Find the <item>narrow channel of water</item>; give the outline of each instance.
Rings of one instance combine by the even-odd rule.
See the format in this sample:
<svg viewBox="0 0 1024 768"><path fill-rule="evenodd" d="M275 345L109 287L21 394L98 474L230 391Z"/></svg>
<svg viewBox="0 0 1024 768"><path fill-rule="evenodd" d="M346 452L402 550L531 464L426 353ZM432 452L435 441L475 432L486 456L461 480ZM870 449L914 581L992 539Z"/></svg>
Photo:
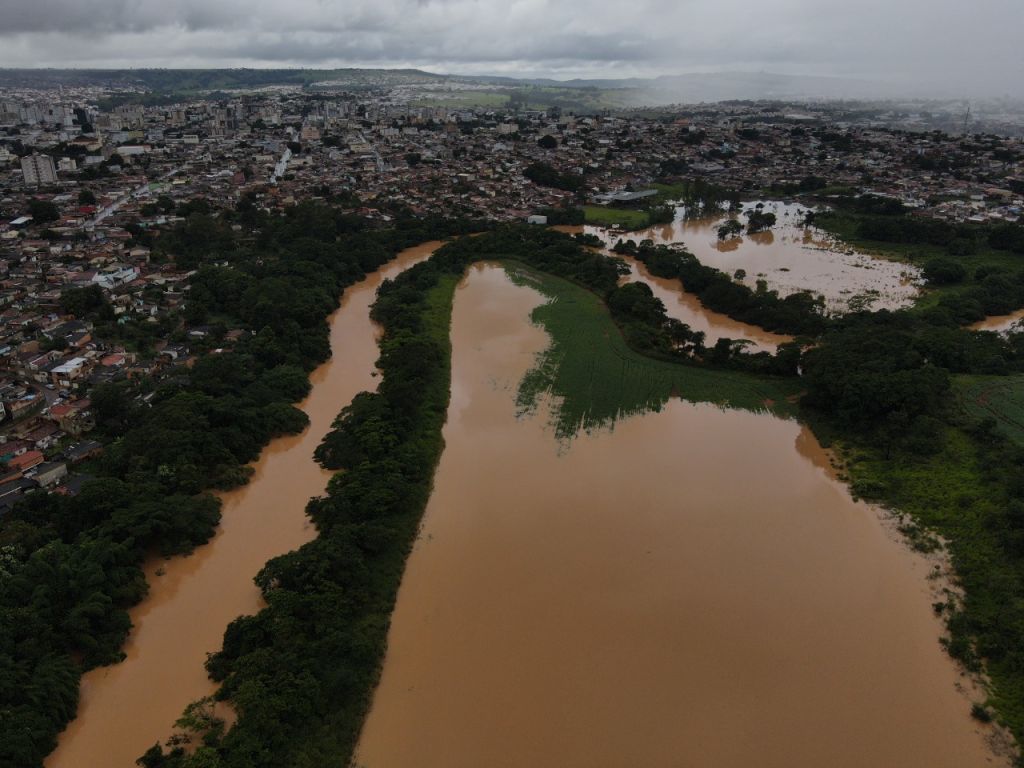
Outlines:
<svg viewBox="0 0 1024 768"><path fill-rule="evenodd" d="M855 502L827 470L828 462L813 436L794 421L673 400L660 412L621 420L613 430L578 436L566 450L546 427L544 415L516 418L515 394L519 381L548 342L545 332L529 323L530 310L546 299L531 288L513 285L499 266L476 265L456 292L452 329L453 363L452 398L444 433L446 445L418 541L409 559L392 622L382 678L358 746L356 765L367 768L466 768L482 766L793 768L849 767L962 768L990 765L983 727L969 719L970 700L954 688L965 681L937 643L943 628L930 609L929 563L894 540L872 508Z"/></svg>
<svg viewBox="0 0 1024 768"><path fill-rule="evenodd" d="M983 331L990 331L1000 333L1007 333L1022 320L1024 320L1024 308L1008 315L993 316L987 317L983 320L975 323L968 326L970 330Z"/></svg>
<svg viewBox="0 0 1024 768"><path fill-rule="evenodd" d="M83 678L78 716L61 735L58 747L45 762L48 768L134 768L136 758L156 742L165 740L186 705L215 691L203 668L207 653L220 649L225 628L236 616L258 612L264 603L252 579L269 559L299 547L316 535L304 512L308 498L323 493L331 473L319 468L312 454L341 409L360 391L375 389L374 366L379 355L377 327L368 318L380 282L429 257L441 243L431 242L403 251L393 262L345 291L338 310L330 318L332 359L311 373L312 392L299 406L310 417L310 425L302 434L274 440L261 454L249 485L222 495L223 517L215 537L189 557L151 561L145 569L151 592L130 614L134 627L125 647L127 658L122 663L89 671Z"/></svg>
<svg viewBox="0 0 1024 768"><path fill-rule="evenodd" d="M705 333L705 346L711 347L721 338L749 341L748 352L764 351L774 353L779 344L791 341L792 337L767 331L757 326L734 320L726 315L710 310L703 306L697 297L683 289L679 280L662 278L652 275L643 263L632 257L605 251L606 254L623 259L630 266L630 275L623 277L622 282L642 282L648 285L656 297L664 303L668 316L679 320L695 331ZM568 234L584 233L584 227L561 225L552 228Z"/></svg>
<svg viewBox="0 0 1024 768"><path fill-rule="evenodd" d="M679 280L662 278L652 275L643 263L631 257L621 256L632 270L626 280L646 283L655 295L665 305L668 316L679 320L695 331L705 333L705 346L711 347L721 338L749 341L747 348L749 352L767 351L774 354L780 344L794 340L791 336L773 333L753 325L734 320L728 316L705 308L697 297L683 290Z"/></svg>

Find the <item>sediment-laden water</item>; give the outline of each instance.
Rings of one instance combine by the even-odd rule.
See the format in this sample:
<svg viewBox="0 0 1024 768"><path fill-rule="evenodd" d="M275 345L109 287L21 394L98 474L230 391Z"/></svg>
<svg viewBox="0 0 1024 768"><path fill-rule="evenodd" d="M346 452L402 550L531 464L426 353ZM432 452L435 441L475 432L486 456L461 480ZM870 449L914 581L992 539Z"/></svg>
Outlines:
<svg viewBox="0 0 1024 768"><path fill-rule="evenodd" d="M672 400L661 411L622 419L612 429L579 435L567 445L555 438L543 414L517 418L516 387L549 341L544 331L529 322L531 310L546 299L533 289L514 284L498 266L476 265L456 292L452 329L453 379L443 455L418 541L408 562L393 620L382 678L358 747L356 763L367 768L445 768L505 766L801 768L882 766L956 768L990 765L983 727L969 718L970 699L955 688L966 681L938 645L943 626L931 610L931 564L896 541L872 507L852 501L811 434L793 420Z"/></svg>
<svg viewBox="0 0 1024 768"><path fill-rule="evenodd" d="M969 330L986 331L990 331L1004 334L1014 330L1020 321L1024 319L1024 308L1008 315L992 316L969 326Z"/></svg>
<svg viewBox="0 0 1024 768"><path fill-rule="evenodd" d="M90 671L83 677L78 715L61 736L58 747L45 763L50 768L134 768L136 758L154 743L165 740L187 703L214 692L203 666L208 652L219 650L226 626L239 615L255 613L263 606L261 596L252 579L269 559L297 548L316 535L304 512L309 497L323 493L330 475L313 461L313 452L339 412L360 391L375 389L378 330L368 317L379 284L429 256L440 245L434 241L402 252L394 261L345 291L339 309L330 318L332 359L311 373L312 392L299 406L311 419L304 433L275 440L262 452L249 485L222 495L223 517L215 537L189 557L150 561L145 570L151 593L130 613L134 627L125 647L127 658L123 663Z"/></svg>
<svg viewBox="0 0 1024 768"><path fill-rule="evenodd" d="M711 217L683 218L683 208L674 222L635 232L619 233L597 227L585 227L586 232L595 234L610 245L622 238L638 241L649 239L658 244L681 243L704 264L733 276L737 270L744 270L743 282L753 287L758 279L764 279L770 288L784 295L803 290L824 296L829 310L839 312L848 310L852 299L858 307L865 303L873 309L893 309L910 304L919 292L919 270L913 266L858 253L821 230L804 224L806 207L794 203L766 202L763 209L776 215L778 224L769 231L721 240L717 236L717 227L729 218L725 213ZM744 204L744 211L753 208L757 201ZM745 224L746 218L740 214L739 221Z"/></svg>
<svg viewBox="0 0 1024 768"><path fill-rule="evenodd" d="M705 346L711 347L721 338L748 341L747 349L752 352L763 351L774 352L779 344L791 341L792 337L767 331L757 326L734 320L726 315L710 310L703 306L697 297L684 291L680 280L657 277L651 274L645 265L635 258L606 251L607 254L621 258L629 265L630 275L622 277L622 282L645 282L665 306L668 316L679 320L695 331L705 333ZM559 226L553 228L568 234L582 233L586 229L581 226Z"/></svg>

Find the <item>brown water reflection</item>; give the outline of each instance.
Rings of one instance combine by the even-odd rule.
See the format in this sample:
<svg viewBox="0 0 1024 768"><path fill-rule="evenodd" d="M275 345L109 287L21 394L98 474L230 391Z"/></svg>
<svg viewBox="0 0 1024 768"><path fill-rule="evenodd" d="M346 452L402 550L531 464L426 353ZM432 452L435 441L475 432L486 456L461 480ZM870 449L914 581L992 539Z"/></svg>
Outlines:
<svg viewBox="0 0 1024 768"><path fill-rule="evenodd" d="M660 278L651 274L643 263L629 256L621 256L630 267L630 275L623 280L644 282L651 288L654 295L662 301L669 317L675 318L689 326L692 330L705 333L705 344L710 347L722 337L751 342L747 348L750 352L765 351L774 352L780 344L791 341L792 337L763 330L757 326L734 320L726 315L709 310L702 305L697 297L682 290L679 280Z"/></svg>
<svg viewBox="0 0 1024 768"><path fill-rule="evenodd" d="M621 238L639 240L650 239L657 243L683 243L702 263L732 275L738 268L746 271L744 282L753 287L759 276L783 296L804 289L823 296L830 311L846 311L850 298L875 291L872 309L893 309L910 304L918 293L919 270L911 265L888 261L852 251L821 230L803 225L803 217L807 208L796 203L765 202L765 210L776 213L778 223L773 230L721 241L717 237L717 227L728 218L725 214L704 218L682 219L636 232L618 233L597 227L585 227L586 231L597 235L610 245ZM756 202L744 203L744 210L752 208Z"/></svg>
<svg viewBox="0 0 1024 768"><path fill-rule="evenodd" d="M968 718L969 701L954 690L959 674L937 644L942 627L931 611L926 562L890 539L872 508L856 503L826 471L828 461L812 436L795 422L673 400L660 412L623 420L614 427L560 447L540 417L517 419L514 397L518 383L548 339L527 317L543 296L512 284L497 266L475 266L457 291L453 323L453 384L443 455L421 533L407 566L391 628L384 672L357 752L357 764L371 768L513 766L680 766L820 768L908 767L959 768L989 764L980 727Z"/></svg>
<svg viewBox="0 0 1024 768"><path fill-rule="evenodd" d="M125 648L127 659L118 665L93 670L83 678L78 716L60 737L58 749L45 761L48 768L134 768L136 758L157 741L164 741L186 704L215 690L203 667L207 653L219 649L226 626L239 615L255 613L262 607L261 595L251 580L270 558L297 548L315 535L303 511L309 497L323 493L330 474L314 463L313 452L339 411L360 391L375 389L374 365L378 356L377 331L368 316L379 283L428 257L440 245L434 241L403 252L395 261L345 292L339 308L330 318L332 359L312 372L312 394L298 406L310 416L310 425L301 435L274 440L262 453L250 484L223 496L223 519L215 537L189 557L151 561L145 568L150 590L148 598L130 613L134 627Z"/></svg>
<svg viewBox="0 0 1024 768"><path fill-rule="evenodd" d="M984 331L989 331L1001 333L1006 333L1010 331L1022 320L1024 320L1024 308L1008 315L994 316L988 317L983 320L969 326L969 330Z"/></svg>
<svg viewBox="0 0 1024 768"><path fill-rule="evenodd" d="M668 316L679 320L695 331L705 333L705 344L710 347L719 339L723 337L751 342L747 347L750 352L764 351L774 352L779 344L791 341L792 337L763 330L758 326L736 321L726 315L706 309L695 296L683 290L679 280L662 278L652 275L643 263L632 257L608 253L623 259L630 266L630 274L624 277L622 282L645 282L665 305ZM585 227L577 226L558 226L552 228L570 234L582 233Z"/></svg>

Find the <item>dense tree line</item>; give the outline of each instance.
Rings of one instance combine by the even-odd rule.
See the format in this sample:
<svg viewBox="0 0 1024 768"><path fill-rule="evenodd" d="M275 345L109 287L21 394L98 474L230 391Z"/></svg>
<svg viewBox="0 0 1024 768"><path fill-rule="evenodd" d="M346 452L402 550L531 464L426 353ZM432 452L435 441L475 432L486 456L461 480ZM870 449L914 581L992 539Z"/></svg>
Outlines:
<svg viewBox="0 0 1024 768"><path fill-rule="evenodd" d="M835 202L844 215L852 218L855 226L854 234L858 239L905 245L927 245L945 248L952 256L969 256L985 247L1024 255L1024 225L1012 223L991 224L955 223L924 216L912 216L900 200L869 195L855 197L838 198ZM813 220L816 216L812 213L809 218Z"/></svg>
<svg viewBox="0 0 1024 768"><path fill-rule="evenodd" d="M541 186L550 187L575 193L583 189L585 182L585 178L578 174L559 171L549 164L539 162L529 165L523 172L525 177L536 184Z"/></svg>
<svg viewBox="0 0 1024 768"><path fill-rule="evenodd" d="M196 324L217 315L246 331L232 350L200 357L192 367L160 382L146 406L128 397L135 385L114 385L97 392L100 430L110 440L104 456L90 470L96 477L74 498L34 493L0 520L0 766L38 766L76 710L79 678L83 670L118 660L130 625L127 610L144 596L147 587L140 566L149 553L175 554L188 551L210 538L219 519L219 502L208 491L231 488L248 481L248 466L273 436L301 431L308 419L291 404L308 393L307 373L330 355L326 316L333 310L343 289L392 258L400 249L432 238L476 230L478 223L442 221L400 222L391 230L373 230L324 206L303 204L276 218L244 208L212 214L194 211L188 217L209 216L215 228L232 219L247 221L254 238L215 239L207 244L181 230L170 234L166 252L176 257L186 252L196 268L187 315ZM65 295L66 307L88 313L103 309L91 288Z"/></svg>

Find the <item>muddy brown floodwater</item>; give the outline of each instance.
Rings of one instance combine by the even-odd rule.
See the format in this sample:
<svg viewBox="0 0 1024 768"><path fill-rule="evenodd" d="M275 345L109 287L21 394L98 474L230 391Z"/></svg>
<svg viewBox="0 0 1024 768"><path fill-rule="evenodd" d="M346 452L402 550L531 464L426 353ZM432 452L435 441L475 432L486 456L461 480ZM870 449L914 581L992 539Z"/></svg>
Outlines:
<svg viewBox="0 0 1024 768"><path fill-rule="evenodd" d="M822 230L802 224L807 208L796 203L764 202L765 210L776 214L778 223L772 230L719 241L716 228L728 218L724 213L717 216L684 219L681 208L674 222L635 232L620 233L589 225L585 231L595 234L610 245L622 238L636 240L651 239L657 244L681 243L704 264L732 275L740 268L746 272L743 282L752 288L761 275L769 287L784 296L803 289L824 297L829 311L846 312L851 298L861 295L871 295L873 309L893 309L910 304L919 292L919 270L911 265L877 258L853 251ZM759 201L743 203L744 210L752 209Z"/></svg>
<svg viewBox="0 0 1024 768"><path fill-rule="evenodd" d="M982 727L969 718L970 700L954 688L963 679L938 645L942 627L930 609L929 563L895 541L872 508L855 502L827 470L827 459L811 434L794 421L673 400L660 412L633 417L562 446L549 430L544 414L516 419L515 394L519 381L549 340L528 315L545 298L528 287L514 286L498 266L476 265L458 288L454 307L452 399L444 432L445 448L419 536L402 582L381 680L357 750L356 765L372 768L465 768L483 766L793 768L963 768L991 765Z"/></svg>
<svg viewBox="0 0 1024 768"><path fill-rule="evenodd" d="M221 495L223 518L214 538L189 557L150 561L145 570L151 593L131 614L133 629L124 650L128 657L119 664L90 671L83 678L78 716L60 736L58 747L45 762L47 768L134 768L136 758L156 742L165 740L187 704L215 691L203 668L206 654L220 649L225 627L239 615L256 613L264 604L252 579L269 559L299 547L316 535L304 512L308 499L323 492L330 474L315 463L312 454L340 410L360 391L376 389L375 362L379 355L376 326L369 320L369 310L380 282L429 257L441 243L432 242L406 250L378 272L346 290L338 310L330 318L332 359L311 373L312 391L299 407L310 416L310 425L302 434L274 440L262 453L248 486Z"/></svg>
<svg viewBox="0 0 1024 768"><path fill-rule="evenodd" d="M712 311L704 307L696 296L684 291L679 280L654 277L643 263L632 257L605 251L609 255L623 259L630 268L630 275L623 277L622 282L642 282L648 285L656 297L664 303L668 316L679 320L695 331L705 333L705 345L709 347L723 337L750 342L747 348L750 352L765 351L774 353L779 345L793 339L789 336L772 333L753 325L734 320L726 315ZM570 235L584 232L584 227L561 225L552 228Z"/></svg>
<svg viewBox="0 0 1024 768"><path fill-rule="evenodd" d="M662 278L653 275L642 262L628 256L620 256L629 265L631 272L624 280L644 282L651 288L654 295L664 303L668 316L679 320L695 331L705 333L705 346L711 347L721 338L748 341L747 350L751 352L764 351L774 353L780 344L793 340L793 337L769 332L757 326L734 320L726 315L706 309L697 297L683 290L679 280Z"/></svg>
<svg viewBox="0 0 1024 768"><path fill-rule="evenodd" d="M1019 321L1024 320L1024 308L1008 315L994 316L988 317L983 320L969 326L969 330L986 331L991 331L999 333L1007 333L1017 325Z"/></svg>

